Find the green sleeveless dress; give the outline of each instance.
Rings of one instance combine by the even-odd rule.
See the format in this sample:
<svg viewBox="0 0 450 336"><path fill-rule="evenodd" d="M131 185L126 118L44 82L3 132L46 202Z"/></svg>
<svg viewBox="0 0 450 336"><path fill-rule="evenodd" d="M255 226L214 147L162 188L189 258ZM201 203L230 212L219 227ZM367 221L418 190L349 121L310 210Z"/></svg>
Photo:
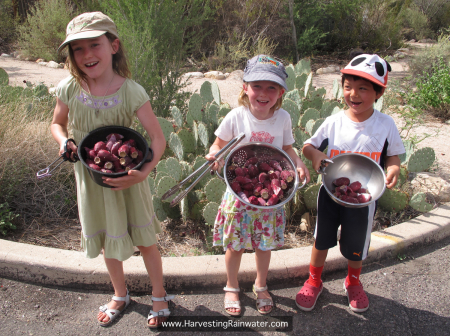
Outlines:
<svg viewBox="0 0 450 336"><path fill-rule="evenodd" d="M134 252L134 246L149 246L157 243L156 234L161 232L160 224L153 209L152 198L148 182L146 180L125 190L116 191L97 185L91 178L87 170L80 161L74 164L77 189L77 196L79 215L82 228L81 244L88 258L96 258L103 247L106 258L112 258L122 261L128 259ZM143 87L128 78L117 92L104 98L90 95L79 86L74 78L70 76L59 83L57 89L57 97L69 107L69 127L72 131L74 140L78 144L87 133L100 127L112 125L130 127L135 117L136 112L149 98ZM99 113L94 112L99 108Z"/></svg>

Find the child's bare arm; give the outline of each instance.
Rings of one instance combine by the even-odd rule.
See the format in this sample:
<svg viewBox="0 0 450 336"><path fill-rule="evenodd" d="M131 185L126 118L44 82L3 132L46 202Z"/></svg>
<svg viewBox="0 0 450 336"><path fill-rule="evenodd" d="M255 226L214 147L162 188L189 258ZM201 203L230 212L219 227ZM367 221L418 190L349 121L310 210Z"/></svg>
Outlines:
<svg viewBox="0 0 450 336"><path fill-rule="evenodd" d="M293 148L291 144L287 146L283 146L283 149L289 156L294 162L297 168L297 171L299 175L301 183L303 183L303 181L306 177L307 183L310 181L310 175L309 171L303 162L297 154Z"/></svg>
<svg viewBox="0 0 450 336"><path fill-rule="evenodd" d="M314 147L313 145L309 144L305 144L302 149L303 153L307 159L308 159L313 162L312 163L313 167L317 172L321 165L321 163L322 159L329 159L329 157L325 154Z"/></svg>
<svg viewBox="0 0 450 336"><path fill-rule="evenodd" d="M209 152L205 157L208 161L214 160L215 158L215 154L228 144L229 141L225 141L221 139L217 136L214 142L211 146ZM224 164L224 160L220 160L220 161L213 164L212 168L213 170L222 169L222 168Z"/></svg>
<svg viewBox="0 0 450 336"><path fill-rule="evenodd" d="M397 183L399 174L400 174L400 160L398 156L394 155L395 156L387 156L386 159L386 168L387 172L386 177L386 187L390 189L394 187Z"/></svg>
<svg viewBox="0 0 450 336"><path fill-rule="evenodd" d="M59 145L60 147L59 154L61 155L64 151L64 144L68 137L68 128L67 130L69 109L67 105L57 98L57 102L54 110L54 114L53 119L51 125L51 131L52 135ZM77 152L77 146L72 142L68 142L68 147L72 150L72 154Z"/></svg>

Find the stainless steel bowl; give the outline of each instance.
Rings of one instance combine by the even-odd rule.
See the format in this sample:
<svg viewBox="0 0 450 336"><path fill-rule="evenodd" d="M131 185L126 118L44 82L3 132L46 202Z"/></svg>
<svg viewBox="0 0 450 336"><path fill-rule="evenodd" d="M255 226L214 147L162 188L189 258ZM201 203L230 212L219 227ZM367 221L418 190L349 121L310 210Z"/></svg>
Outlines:
<svg viewBox="0 0 450 336"><path fill-rule="evenodd" d="M290 185L291 186L284 191L284 199L276 205L268 206L255 205L245 201L230 188L230 181L234 179L234 176L227 172L227 167L231 165L234 161L238 166L243 166L248 157L254 156L258 157L259 161L268 163L270 160L275 159L280 162L281 167L285 170L293 170L296 172L296 166L287 153L277 147L267 143L252 142L240 146L233 149L226 158L223 173L225 177L224 179L229 189L235 196L238 199L245 204L252 207L262 209L271 209L278 208L289 202L294 195L296 191L304 186L306 182L306 179L300 186L298 174L296 173L294 183Z"/></svg>
<svg viewBox="0 0 450 336"><path fill-rule="evenodd" d="M346 207L353 208L359 208L367 206L380 198L384 192L386 187L385 180L385 175L383 170L379 164L372 159L364 155L355 153L344 153L331 158L334 163L330 163L324 170L322 177L323 184L327 192L335 202ZM335 188L332 182L336 179L341 177L346 177L350 179L350 183L357 181L361 183L363 188L367 188L372 197L369 202L356 204L345 202L333 195Z"/></svg>

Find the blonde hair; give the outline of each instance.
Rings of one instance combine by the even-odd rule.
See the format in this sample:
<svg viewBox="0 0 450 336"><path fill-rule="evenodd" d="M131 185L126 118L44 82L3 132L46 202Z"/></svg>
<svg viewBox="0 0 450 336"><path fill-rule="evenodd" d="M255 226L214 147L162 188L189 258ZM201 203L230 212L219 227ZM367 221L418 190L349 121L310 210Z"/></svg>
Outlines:
<svg viewBox="0 0 450 336"><path fill-rule="evenodd" d="M248 108L250 108L250 102L248 96L245 91L243 88L239 95L238 99L238 103L240 106L244 106ZM281 108L283 99L283 96L281 96L277 101L274 106L269 110L272 112L273 112ZM276 83L273 83L279 86L280 90L283 89L284 91L284 88L280 85ZM243 83L246 85L248 85L247 81Z"/></svg>
<svg viewBox="0 0 450 336"><path fill-rule="evenodd" d="M111 44L115 39L119 39L119 47L116 53L113 54L112 63L113 71L117 74L123 77L127 78L131 78L131 72L129 69L125 51L121 42L119 38L112 34L106 31L105 35L108 39ZM81 86L83 81L86 81L86 75L76 64L73 51L69 42L68 47L68 56L66 59L66 64L69 70L71 75L76 79L77 83Z"/></svg>

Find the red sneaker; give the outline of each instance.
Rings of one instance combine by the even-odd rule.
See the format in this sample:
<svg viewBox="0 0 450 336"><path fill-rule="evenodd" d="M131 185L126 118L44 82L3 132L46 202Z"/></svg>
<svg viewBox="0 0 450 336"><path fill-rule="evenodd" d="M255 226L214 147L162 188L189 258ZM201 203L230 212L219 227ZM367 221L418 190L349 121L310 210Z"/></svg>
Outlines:
<svg viewBox="0 0 450 336"><path fill-rule="evenodd" d="M362 286L361 282L359 282L359 285L347 285L346 279L343 286L348 298L349 306L352 311L360 313L366 311L369 307L369 300Z"/></svg>
<svg viewBox="0 0 450 336"><path fill-rule="evenodd" d="M319 288L311 285L306 281L301 289L296 296L296 304L298 308L304 311L310 311L314 309L317 300L323 289L323 282Z"/></svg>

